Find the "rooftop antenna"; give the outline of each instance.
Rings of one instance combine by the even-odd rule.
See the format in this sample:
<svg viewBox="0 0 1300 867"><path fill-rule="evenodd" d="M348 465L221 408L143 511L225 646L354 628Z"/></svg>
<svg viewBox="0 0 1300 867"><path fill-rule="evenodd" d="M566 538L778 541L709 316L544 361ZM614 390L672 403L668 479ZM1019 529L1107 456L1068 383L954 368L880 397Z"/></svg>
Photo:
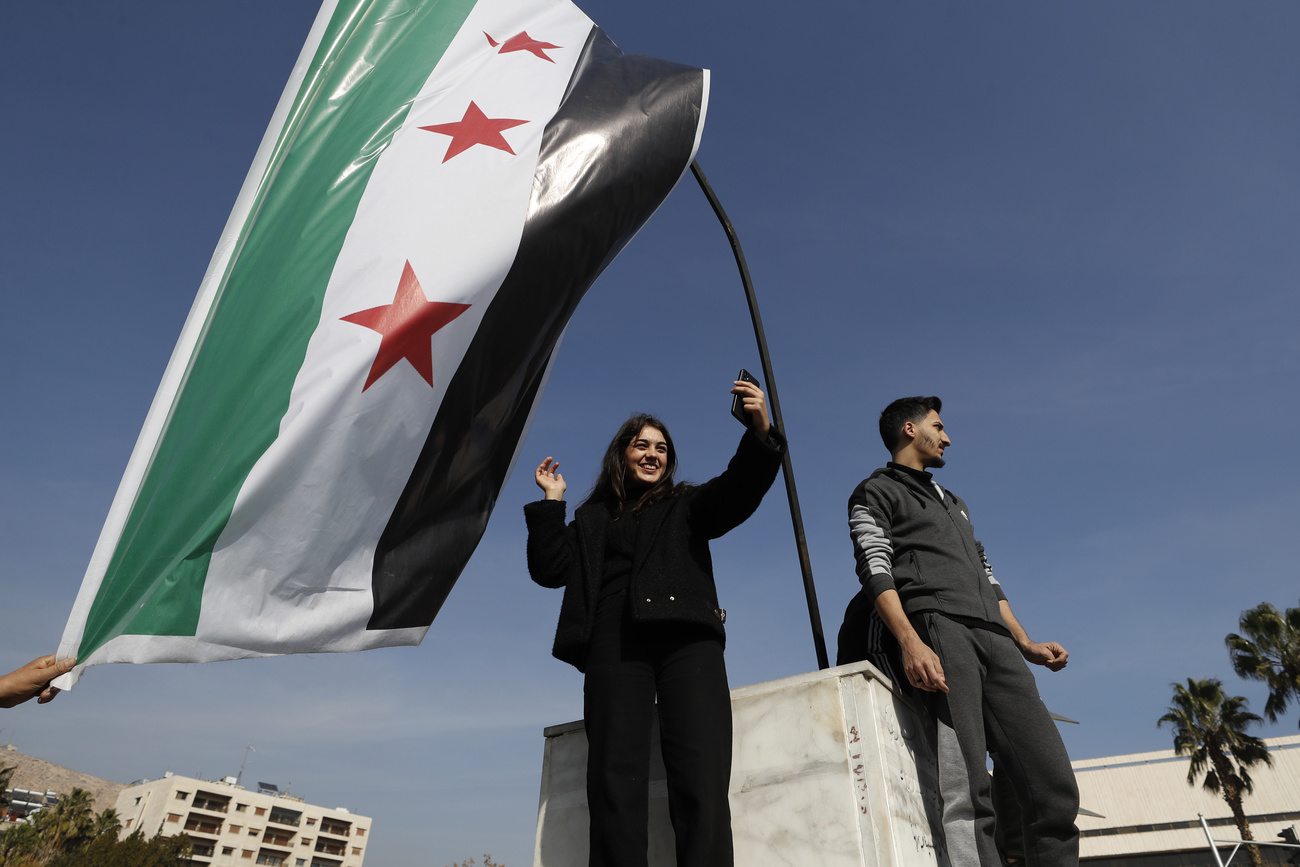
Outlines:
<svg viewBox="0 0 1300 867"><path fill-rule="evenodd" d="M251 745L247 745L245 755L236 779L236 787L240 784L247 760L249 752L257 752Z"/></svg>

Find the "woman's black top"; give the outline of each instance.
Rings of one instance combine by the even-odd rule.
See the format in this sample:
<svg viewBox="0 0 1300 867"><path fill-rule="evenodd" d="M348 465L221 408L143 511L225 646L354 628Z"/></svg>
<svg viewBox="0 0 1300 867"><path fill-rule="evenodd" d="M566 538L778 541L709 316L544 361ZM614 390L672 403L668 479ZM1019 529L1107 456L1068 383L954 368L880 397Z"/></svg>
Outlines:
<svg viewBox="0 0 1300 867"><path fill-rule="evenodd" d="M602 599L626 590L629 584L631 574L639 515L632 508L625 508L620 516L615 517L614 513L617 507L612 503L608 505L611 521L606 531L605 542L605 558L602 582L598 597Z"/></svg>

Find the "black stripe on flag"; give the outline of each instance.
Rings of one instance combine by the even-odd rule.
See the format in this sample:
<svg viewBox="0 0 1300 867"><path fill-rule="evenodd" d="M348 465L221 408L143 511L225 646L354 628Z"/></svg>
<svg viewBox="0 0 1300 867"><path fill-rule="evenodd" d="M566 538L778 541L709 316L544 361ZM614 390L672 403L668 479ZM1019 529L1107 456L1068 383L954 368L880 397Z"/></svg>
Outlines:
<svg viewBox="0 0 1300 867"><path fill-rule="evenodd" d="M703 70L640 55L624 55L598 27L592 30L559 109L545 130L528 214L517 255L450 384L415 468L380 538L373 569L374 610L367 629L424 627L431 623L481 538L538 393L551 355L573 311L592 283L667 196L686 168L693 152L703 97ZM573 143L588 135L606 142L595 161Z"/></svg>

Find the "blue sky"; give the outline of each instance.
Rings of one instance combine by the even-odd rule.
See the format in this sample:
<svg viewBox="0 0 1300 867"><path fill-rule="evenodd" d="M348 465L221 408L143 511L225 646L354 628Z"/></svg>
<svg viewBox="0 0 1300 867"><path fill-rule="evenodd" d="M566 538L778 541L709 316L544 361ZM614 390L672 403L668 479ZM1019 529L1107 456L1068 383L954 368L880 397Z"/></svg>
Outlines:
<svg viewBox="0 0 1300 867"><path fill-rule="evenodd" d="M874 430L879 408L900 394L939 393L954 446L939 481L962 495L1018 615L1035 638L1060 640L1072 653L1068 669L1038 678L1049 707L1082 722L1063 731L1075 759L1170 747L1170 733L1155 728L1176 679L1216 676L1262 710L1263 691L1232 676L1222 644L1241 611L1262 601L1297 605L1297 468L1287 445L1298 423L1300 275L1300 78L1293 49L1300 8L1286 2L899 3L715 3L590 1L580 5L625 49L712 68L710 111L699 159L739 230L761 298L829 640L856 585L843 508L853 486L886 458ZM54 648L135 437L224 222L316 10L311 0L200 3L144 0L114 7L49 0L0 12L0 292L6 413L0 427L0 662L11 667ZM539 495L526 471L509 482L481 546L422 647L193 666L101 666L50 707L23 706L0 717L0 737L28 753L121 782L173 772L211 777L235 773L251 743L246 777L286 785L311 801L377 817L367 865L442 865L487 851L512 867L530 863L544 725L580 717L580 675L548 656L560 597L527 581L520 506ZM690 479L719 471L739 435L726 392L737 367L760 368L726 239L689 177L589 294L572 322L520 464L557 454L575 492L590 484L602 446L627 413L645 408L669 421ZM816 667L783 494L778 485L755 517L714 546L733 686L773 679ZM1263 734L1294 734L1296 710Z"/></svg>

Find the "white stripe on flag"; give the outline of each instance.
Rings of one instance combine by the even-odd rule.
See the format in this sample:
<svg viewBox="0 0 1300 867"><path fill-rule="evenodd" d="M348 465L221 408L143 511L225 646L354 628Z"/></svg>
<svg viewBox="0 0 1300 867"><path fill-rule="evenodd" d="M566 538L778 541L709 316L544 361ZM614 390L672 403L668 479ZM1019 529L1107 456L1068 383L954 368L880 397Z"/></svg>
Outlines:
<svg viewBox="0 0 1300 867"><path fill-rule="evenodd" d="M75 657L82 642L86 621L152 460L157 443L163 435L177 394L182 388L188 367L229 265L267 172L275 162L275 147L288 123L295 99L305 85L307 73L336 8L338 0L324 0L281 95L212 256L145 419L86 570L57 652L58 659ZM81 660L75 669L57 679L58 689L71 689L91 660ZM119 648L102 662L130 662L130 652ZM98 662L99 652L91 656Z"/></svg>
<svg viewBox="0 0 1300 867"><path fill-rule="evenodd" d="M312 337L277 440L252 469L214 551L205 584L197 636L198 642L278 653L300 650L339 651L418 642L428 627L366 632L372 610L371 573L374 549L428 434L448 382L513 259L527 212L542 134L560 100L593 24L569 2L555 2L536 15L537 0L480 0L416 99L400 131L378 160L331 277L317 331ZM341 317L391 303L407 260L430 301L470 304L470 309L433 335L433 387L403 360L362 392L381 335ZM471 100L489 117L530 121L502 132L516 155L479 144L443 162L452 138L419 127L460 121ZM519 32L562 47L546 50L554 64L525 51L497 53L484 32L501 42Z"/></svg>

